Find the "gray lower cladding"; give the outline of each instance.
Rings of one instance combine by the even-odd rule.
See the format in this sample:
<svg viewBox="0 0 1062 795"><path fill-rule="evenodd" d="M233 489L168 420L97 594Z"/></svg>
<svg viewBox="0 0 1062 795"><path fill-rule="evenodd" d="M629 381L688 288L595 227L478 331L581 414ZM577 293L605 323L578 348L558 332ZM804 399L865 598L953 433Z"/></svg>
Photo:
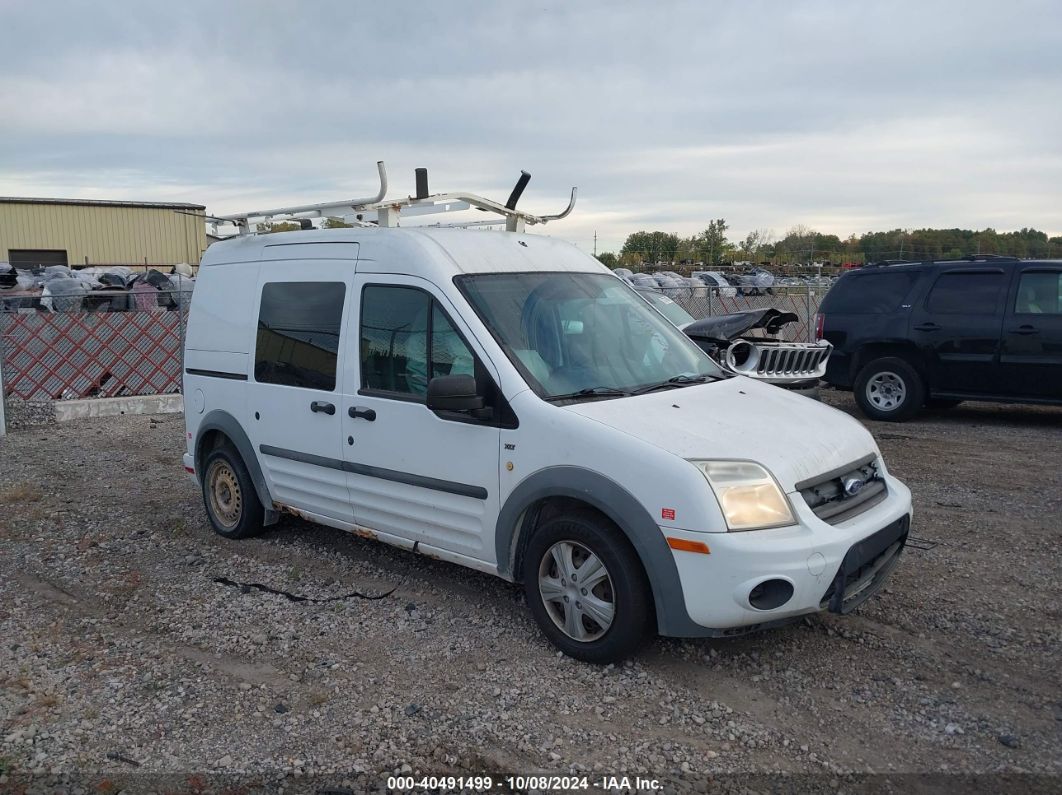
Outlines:
<svg viewBox="0 0 1062 795"><path fill-rule="evenodd" d="M483 500L487 499L488 491L482 487L362 464L319 456L267 445L260 445L259 449L262 454L366 476L463 496Z"/></svg>
<svg viewBox="0 0 1062 795"><path fill-rule="evenodd" d="M550 498L565 497L585 503L608 517L624 534L636 551L643 565L653 596L659 634L674 637L714 637L730 633L726 630L707 628L694 622L688 613L674 555L657 523L637 499L621 486L600 473L574 466L558 466L541 470L531 475L513 490L500 511L496 527L495 544L500 575L511 580L519 579L517 557L526 540L521 537L525 523L521 518L539 501Z"/></svg>

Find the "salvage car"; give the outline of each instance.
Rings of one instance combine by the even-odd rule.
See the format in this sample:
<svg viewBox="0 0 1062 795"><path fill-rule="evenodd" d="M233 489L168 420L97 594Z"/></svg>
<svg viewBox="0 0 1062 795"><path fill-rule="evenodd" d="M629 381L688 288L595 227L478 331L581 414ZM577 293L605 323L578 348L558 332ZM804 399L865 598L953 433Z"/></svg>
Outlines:
<svg viewBox="0 0 1062 795"><path fill-rule="evenodd" d="M772 273L763 268L754 268L748 272L736 274L732 279L737 285L738 293L743 296L757 296L773 294L773 287L776 279Z"/></svg>
<svg viewBox="0 0 1062 795"><path fill-rule="evenodd" d="M817 397L819 380L824 376L833 345L823 339L811 344L781 340L778 336L784 327L799 320L795 313L769 308L712 316L697 320L670 297L655 289L636 287L636 291L649 303L680 329L727 371L799 392L809 397Z"/></svg>
<svg viewBox="0 0 1062 795"><path fill-rule="evenodd" d="M385 202L383 164L378 197L264 212L263 216L354 211L375 226L251 235L251 213L227 216L244 233L209 247L202 260L185 339L186 469L197 479L210 525L227 540L251 537L286 513L521 583L531 612L546 638L571 657L601 663L622 660L653 634L683 637L728 636L783 623L823 609L846 614L880 589L902 554L910 527L911 494L889 471L873 438L859 422L835 409L723 370L601 263L573 245L522 229L567 215L534 216L515 209L518 190L505 205L466 192L429 196L418 180L417 198ZM503 215L508 232L398 226L400 209L460 203Z"/></svg>
<svg viewBox="0 0 1062 795"><path fill-rule="evenodd" d="M730 284L730 283L721 273L714 271L694 271L691 276L714 290L716 295L723 298L731 298L736 297L738 293L738 289Z"/></svg>

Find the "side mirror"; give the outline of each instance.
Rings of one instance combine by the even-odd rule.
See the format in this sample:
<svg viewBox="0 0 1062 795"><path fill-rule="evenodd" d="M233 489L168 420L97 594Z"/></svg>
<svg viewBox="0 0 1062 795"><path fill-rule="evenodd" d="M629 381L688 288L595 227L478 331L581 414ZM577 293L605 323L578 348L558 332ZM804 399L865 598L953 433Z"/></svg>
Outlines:
<svg viewBox="0 0 1062 795"><path fill-rule="evenodd" d="M429 381L427 389L427 409L434 411L455 411L460 412L481 410L485 407L485 398L477 393L476 382L472 375L464 374L462 375L436 376Z"/></svg>

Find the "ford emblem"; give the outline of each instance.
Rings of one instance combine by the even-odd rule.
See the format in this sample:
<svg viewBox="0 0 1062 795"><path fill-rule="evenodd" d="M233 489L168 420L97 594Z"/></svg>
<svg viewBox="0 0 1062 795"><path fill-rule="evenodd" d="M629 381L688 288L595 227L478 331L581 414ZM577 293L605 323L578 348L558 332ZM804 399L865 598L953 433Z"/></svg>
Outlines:
<svg viewBox="0 0 1062 795"><path fill-rule="evenodd" d="M843 479L843 486L845 493L849 496L854 496L860 492L865 485L865 480L859 477L851 476Z"/></svg>

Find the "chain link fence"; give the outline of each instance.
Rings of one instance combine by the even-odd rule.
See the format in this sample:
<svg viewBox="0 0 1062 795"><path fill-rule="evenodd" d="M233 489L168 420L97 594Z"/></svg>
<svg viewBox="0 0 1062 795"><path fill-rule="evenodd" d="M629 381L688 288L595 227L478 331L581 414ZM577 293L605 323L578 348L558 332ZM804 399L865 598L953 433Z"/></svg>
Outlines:
<svg viewBox="0 0 1062 795"><path fill-rule="evenodd" d="M30 402L175 393L181 390L184 332L192 292L176 290L135 293L127 291L94 291L82 297L55 299L52 312L39 307L39 297L5 297L0 307L0 359L4 400Z"/></svg>
<svg viewBox="0 0 1062 795"><path fill-rule="evenodd" d="M39 299L5 297L0 304L0 383L6 401L43 402L74 399L179 393L182 385L183 343L192 292L176 290L136 295L127 291L94 291L75 302L71 299L56 300L53 312L39 307ZM814 318L827 287L810 286L777 288L759 295L743 295L708 287L659 288L696 319L764 308L796 313L798 319L781 330L780 336L789 341L812 341L814 334Z"/></svg>

